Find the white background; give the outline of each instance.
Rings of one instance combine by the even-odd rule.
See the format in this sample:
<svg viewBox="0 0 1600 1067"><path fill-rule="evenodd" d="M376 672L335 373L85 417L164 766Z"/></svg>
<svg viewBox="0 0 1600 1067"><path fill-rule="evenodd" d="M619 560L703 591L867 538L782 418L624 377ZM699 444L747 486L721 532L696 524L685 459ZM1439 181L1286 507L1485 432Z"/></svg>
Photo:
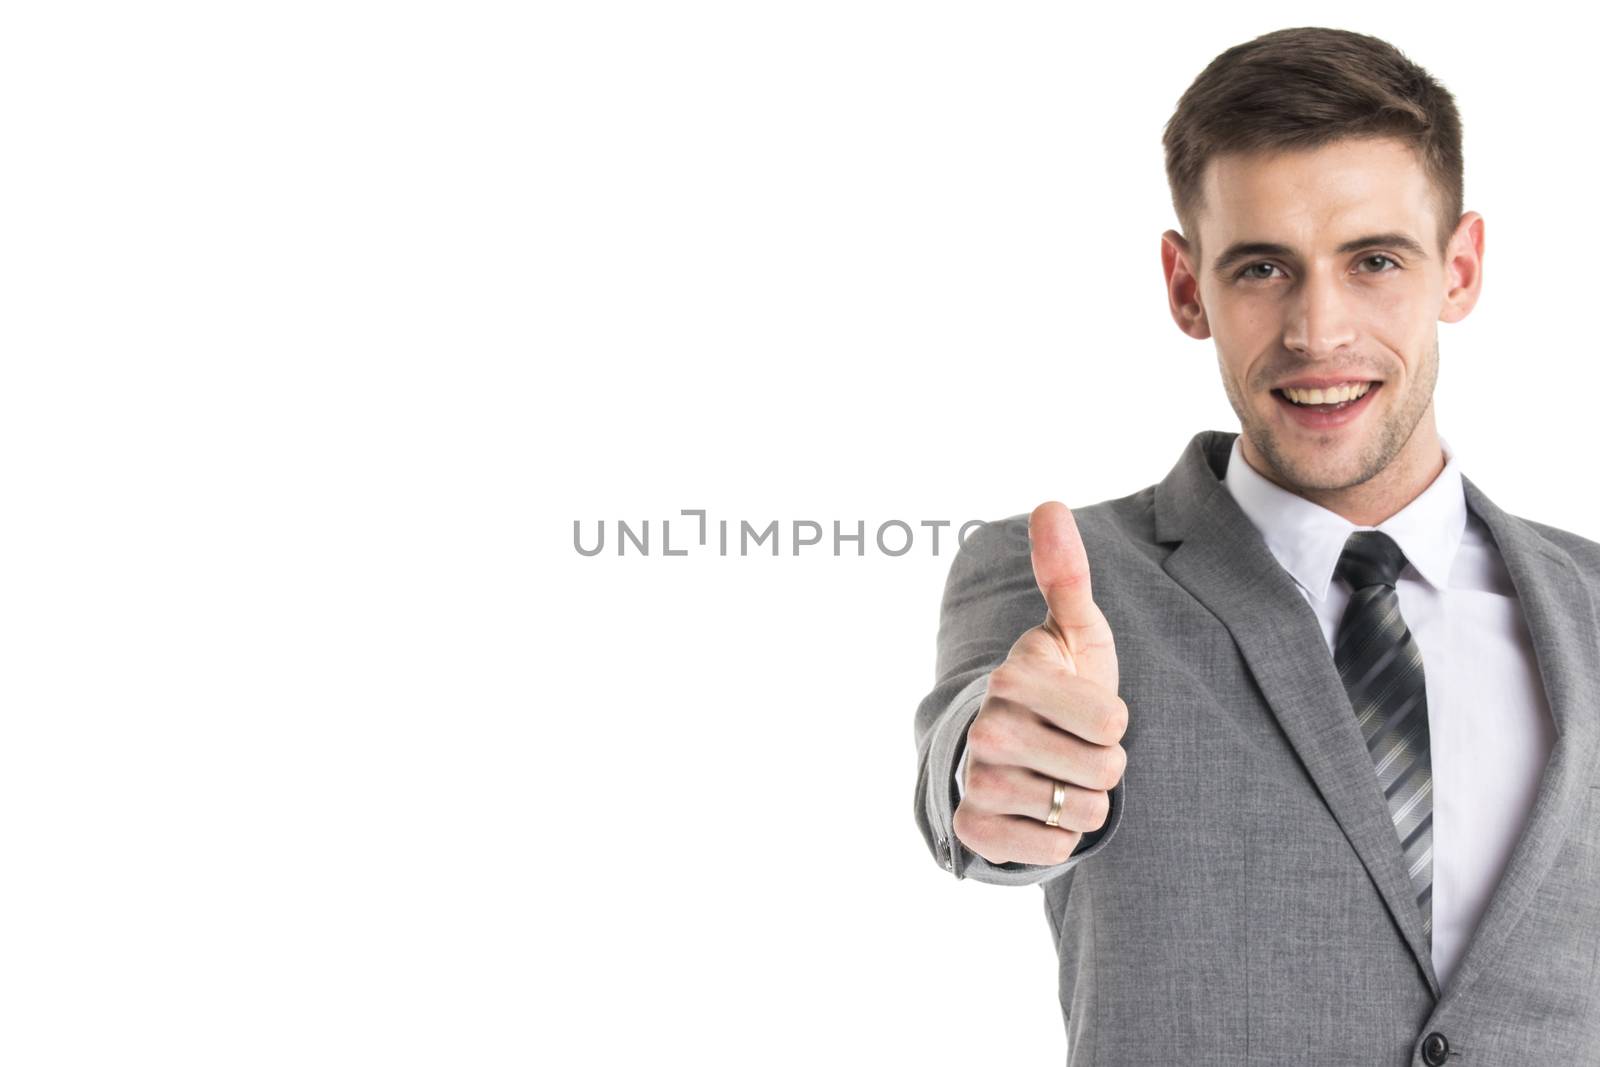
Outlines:
<svg viewBox="0 0 1600 1067"><path fill-rule="evenodd" d="M734 523L1000 519L1053 497L1079 507L1158 481L1199 429L1238 429L1218 382L1213 346L1181 336L1166 312L1157 247L1171 217L1159 133L1185 86L1219 50L1280 26L1332 23L1389 38L1453 89L1466 119L1467 205L1487 217L1487 287L1469 320L1443 327L1438 422L1472 479L1509 511L1597 537L1600 512L1586 467L1594 427L1592 41L1522 3L1493 23L1396 5L1118 6L1112 15L1056 4L851 3L11 5L0 28L0 254L4 379L0 394L0 1059L9 1064L356 1064L1061 1062L1065 1046L1041 892L958 881L934 864L913 824L913 709L932 683L937 607L950 552L782 555L661 557L660 521L693 507ZM621 519L653 525L651 556L578 555L572 530Z"/></svg>

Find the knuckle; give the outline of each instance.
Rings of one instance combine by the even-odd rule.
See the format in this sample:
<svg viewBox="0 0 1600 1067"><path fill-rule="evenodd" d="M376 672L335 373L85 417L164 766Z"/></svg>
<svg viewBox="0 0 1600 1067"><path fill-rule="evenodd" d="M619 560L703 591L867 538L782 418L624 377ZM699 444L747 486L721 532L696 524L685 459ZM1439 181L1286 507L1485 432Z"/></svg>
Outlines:
<svg viewBox="0 0 1600 1067"><path fill-rule="evenodd" d="M1002 753L1007 743L1008 732L1003 723L993 714L980 712L968 729L968 750L978 759ZM969 775L974 768L969 764Z"/></svg>
<svg viewBox="0 0 1600 1067"><path fill-rule="evenodd" d="M966 765L966 781L970 782L974 767L973 760L980 760L995 751L998 729L994 716L983 709L966 730L966 753L968 753L968 765Z"/></svg>
<svg viewBox="0 0 1600 1067"><path fill-rule="evenodd" d="M1107 709L1104 725L1106 736L1113 741L1120 741L1125 734L1129 718L1129 711L1126 703L1121 697L1115 696Z"/></svg>
<svg viewBox="0 0 1600 1067"><path fill-rule="evenodd" d="M1007 855L992 832L994 822L964 804L958 808L952 821L952 832L964 847L989 863L996 864L1007 862Z"/></svg>
<svg viewBox="0 0 1600 1067"><path fill-rule="evenodd" d="M979 842L979 835L975 826L975 813L964 799L954 812L952 819L952 832L964 845L975 850Z"/></svg>
<svg viewBox="0 0 1600 1067"><path fill-rule="evenodd" d="M1108 791L1096 791L1089 794L1085 804L1088 809L1088 821L1092 824L1087 829L1096 830L1103 829L1108 820L1110 811L1110 799Z"/></svg>
<svg viewBox="0 0 1600 1067"><path fill-rule="evenodd" d="M1050 863L1055 864L1064 863L1069 859L1076 848L1081 838L1081 834L1076 831L1066 831L1056 835L1051 846L1051 856Z"/></svg>
<svg viewBox="0 0 1600 1067"><path fill-rule="evenodd" d="M1114 787L1121 779L1125 770L1127 757L1125 749L1119 744L1115 744L1106 749L1104 760L1105 777L1103 789L1109 790Z"/></svg>
<svg viewBox="0 0 1600 1067"><path fill-rule="evenodd" d="M1015 692L1017 678L1015 676L1017 667L1008 661L990 672L987 684L987 693L999 699L1010 699Z"/></svg>
<svg viewBox="0 0 1600 1067"><path fill-rule="evenodd" d="M992 802L998 798L1003 775L994 765L980 761L970 761L967 768L966 796L986 800Z"/></svg>

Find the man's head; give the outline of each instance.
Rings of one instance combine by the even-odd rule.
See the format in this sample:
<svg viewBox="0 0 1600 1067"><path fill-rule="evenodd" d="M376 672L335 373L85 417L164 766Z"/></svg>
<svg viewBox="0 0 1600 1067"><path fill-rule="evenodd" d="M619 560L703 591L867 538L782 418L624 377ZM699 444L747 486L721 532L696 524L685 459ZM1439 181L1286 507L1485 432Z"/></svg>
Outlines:
<svg viewBox="0 0 1600 1067"><path fill-rule="evenodd" d="M1450 94L1391 46L1375 38L1340 30L1301 27L1271 33L1221 53L1185 92L1165 132L1168 177L1183 234L1164 234L1163 255L1172 313L1187 334L1215 339L1225 390L1241 422L1246 459L1280 484L1344 511L1393 513L1437 474L1440 455L1431 407L1438 366L1437 322L1460 320L1471 310L1481 284L1482 219L1463 210L1460 120ZM1291 403L1282 387L1335 381L1376 382L1346 410L1322 416Z"/></svg>

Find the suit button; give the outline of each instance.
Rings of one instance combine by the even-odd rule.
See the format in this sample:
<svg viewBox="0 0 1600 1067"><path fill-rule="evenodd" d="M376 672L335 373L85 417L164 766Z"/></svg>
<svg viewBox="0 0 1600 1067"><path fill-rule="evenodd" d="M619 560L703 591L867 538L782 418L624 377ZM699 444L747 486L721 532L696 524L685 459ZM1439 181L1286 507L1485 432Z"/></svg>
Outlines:
<svg viewBox="0 0 1600 1067"><path fill-rule="evenodd" d="M1448 1042L1442 1033L1434 1032L1425 1037L1422 1044L1422 1055L1425 1063L1432 1067L1441 1067L1446 1061L1449 1051Z"/></svg>

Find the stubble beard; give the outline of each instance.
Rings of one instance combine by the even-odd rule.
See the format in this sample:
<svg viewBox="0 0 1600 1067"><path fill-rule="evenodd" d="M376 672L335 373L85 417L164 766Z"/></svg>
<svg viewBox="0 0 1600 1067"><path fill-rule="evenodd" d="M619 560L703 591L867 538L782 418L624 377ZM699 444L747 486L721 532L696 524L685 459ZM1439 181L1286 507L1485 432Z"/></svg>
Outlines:
<svg viewBox="0 0 1600 1067"><path fill-rule="evenodd" d="M1377 429L1363 438L1354 462L1323 463L1302 448L1298 453L1284 448L1277 432L1244 401L1230 376L1224 371L1225 392L1241 423L1242 431L1270 469L1266 472L1273 481L1294 492L1338 490L1365 483L1386 469L1405 448L1430 405L1438 374L1439 352L1436 337L1433 350L1421 369L1422 376L1413 380L1400 408L1387 408ZM1393 386L1392 379L1383 383L1384 390Z"/></svg>

